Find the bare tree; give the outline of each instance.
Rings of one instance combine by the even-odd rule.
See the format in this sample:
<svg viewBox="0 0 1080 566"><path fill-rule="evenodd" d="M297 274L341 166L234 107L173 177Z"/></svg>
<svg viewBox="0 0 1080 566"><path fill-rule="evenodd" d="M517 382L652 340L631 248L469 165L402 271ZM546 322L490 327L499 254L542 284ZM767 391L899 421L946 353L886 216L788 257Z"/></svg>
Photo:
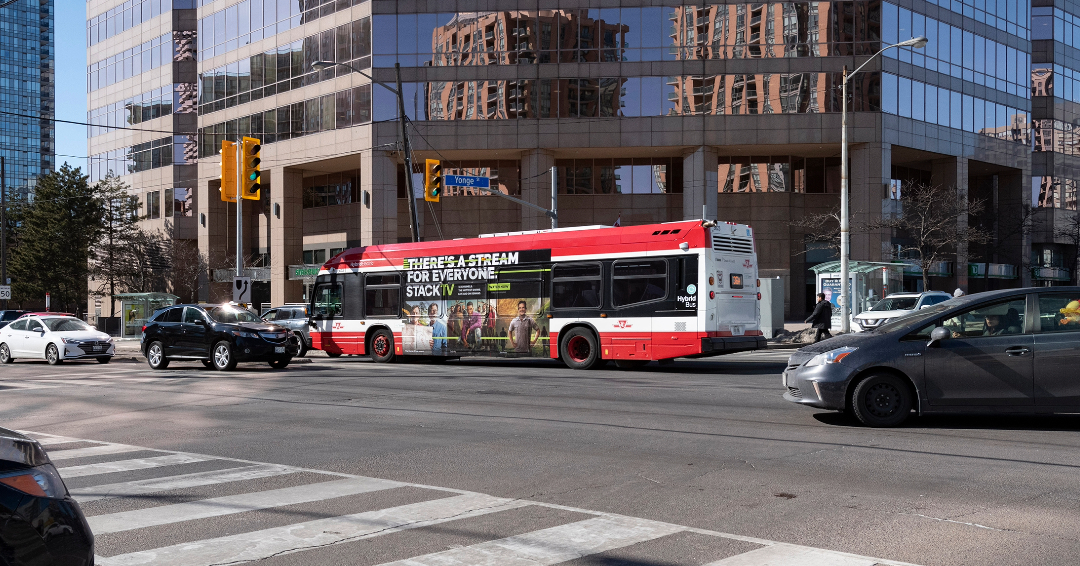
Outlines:
<svg viewBox="0 0 1080 566"><path fill-rule="evenodd" d="M170 267L170 279L172 283L172 292L190 303L197 302L200 277L208 273L209 267L205 255L201 253L196 242L173 238L169 244L168 250Z"/></svg>
<svg viewBox="0 0 1080 566"><path fill-rule="evenodd" d="M840 223L841 225L840 207L836 207L828 212L805 215L791 222L792 226L803 229L805 244L823 244L817 249L827 249L835 254L839 254L841 243ZM849 234L855 234L871 230L871 225L867 224L851 223L849 227ZM794 255L806 254L812 246L808 246L802 250L795 253ZM851 211L850 216L857 217L862 214L857 211Z"/></svg>
<svg viewBox="0 0 1080 566"><path fill-rule="evenodd" d="M1066 266L1069 271L1070 281L1074 284L1080 283L1080 274L1078 274L1078 268L1080 268L1080 211L1071 211L1070 215L1066 217L1066 222L1062 225L1057 226L1054 232L1054 240L1064 240L1071 248L1071 256L1067 259Z"/></svg>
<svg viewBox="0 0 1080 566"><path fill-rule="evenodd" d="M929 289L929 271L932 266L955 255L957 248L963 244L983 244L990 241L991 234L983 228L969 225L965 220L969 217L979 215L985 209L985 201L981 199L970 200L955 187L934 186L916 183L906 187L901 199L901 210L899 214L884 218L872 225L876 228L888 228L900 231L907 236L908 243L899 245L899 252L912 257L922 272L923 289Z"/></svg>

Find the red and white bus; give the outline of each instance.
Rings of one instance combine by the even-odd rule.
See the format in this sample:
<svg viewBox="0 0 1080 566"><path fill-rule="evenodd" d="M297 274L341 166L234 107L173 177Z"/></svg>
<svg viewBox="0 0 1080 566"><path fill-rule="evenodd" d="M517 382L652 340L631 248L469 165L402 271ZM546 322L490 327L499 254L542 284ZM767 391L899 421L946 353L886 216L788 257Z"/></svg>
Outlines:
<svg viewBox="0 0 1080 566"><path fill-rule="evenodd" d="M765 340L759 327L757 260L751 227L740 224L699 220L626 227L586 227L486 235L475 238L350 248L322 266L311 294L312 347L332 355L370 355L376 362L389 362L400 356L455 357L476 356L561 358L570 368L587 369L612 360L620 367L632 367L656 360L716 355L764 348Z"/></svg>

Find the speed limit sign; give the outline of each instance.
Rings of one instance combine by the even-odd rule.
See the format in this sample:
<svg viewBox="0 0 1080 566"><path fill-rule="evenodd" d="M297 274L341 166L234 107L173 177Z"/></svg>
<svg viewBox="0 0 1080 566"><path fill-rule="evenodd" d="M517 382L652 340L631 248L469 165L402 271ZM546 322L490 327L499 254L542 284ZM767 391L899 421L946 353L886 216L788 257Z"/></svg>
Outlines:
<svg viewBox="0 0 1080 566"><path fill-rule="evenodd" d="M11 300L11 287L8 285L0 285L0 300Z"/></svg>

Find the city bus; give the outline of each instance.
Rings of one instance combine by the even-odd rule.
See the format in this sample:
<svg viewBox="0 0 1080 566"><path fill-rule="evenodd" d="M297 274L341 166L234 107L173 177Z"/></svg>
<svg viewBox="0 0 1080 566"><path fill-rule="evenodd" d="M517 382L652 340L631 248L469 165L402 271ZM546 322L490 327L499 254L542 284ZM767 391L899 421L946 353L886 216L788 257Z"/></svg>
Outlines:
<svg viewBox="0 0 1080 566"><path fill-rule="evenodd" d="M368 355L377 362L389 362L407 355L433 358L490 357L532 357L559 359L573 369L590 369L612 360L619 368L631 368L655 361L665 363L681 357L703 357L765 348L766 343L759 326L759 285L753 229L743 224L698 220L624 227L596 226L483 235L476 238L380 245L348 249L325 262L316 279L310 302L312 347L332 355Z"/></svg>

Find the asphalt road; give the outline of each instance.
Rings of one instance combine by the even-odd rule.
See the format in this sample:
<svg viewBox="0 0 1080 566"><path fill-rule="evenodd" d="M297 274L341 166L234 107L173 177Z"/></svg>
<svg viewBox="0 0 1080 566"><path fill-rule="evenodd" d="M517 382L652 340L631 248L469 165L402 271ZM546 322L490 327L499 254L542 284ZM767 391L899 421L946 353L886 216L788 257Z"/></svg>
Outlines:
<svg viewBox="0 0 1080 566"><path fill-rule="evenodd" d="M25 361L0 367L0 426L33 432L43 439L97 532L100 564L205 564L260 559L260 564L379 564L420 557L409 564L739 565L886 564L896 561L926 565L1071 564L1080 556L1080 420L1074 417L913 418L903 429L863 429L842 415L791 405L781 399L782 352L762 352L625 371L607 369L575 373L554 362L505 360L377 365L363 358L319 359L278 371L253 363L226 374L179 362L159 373L138 362L68 363L58 367ZM813 552L804 546L879 559Z"/></svg>

